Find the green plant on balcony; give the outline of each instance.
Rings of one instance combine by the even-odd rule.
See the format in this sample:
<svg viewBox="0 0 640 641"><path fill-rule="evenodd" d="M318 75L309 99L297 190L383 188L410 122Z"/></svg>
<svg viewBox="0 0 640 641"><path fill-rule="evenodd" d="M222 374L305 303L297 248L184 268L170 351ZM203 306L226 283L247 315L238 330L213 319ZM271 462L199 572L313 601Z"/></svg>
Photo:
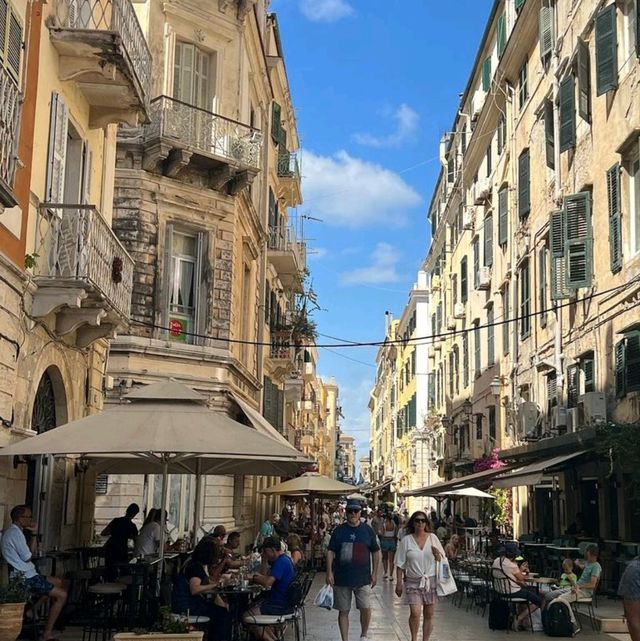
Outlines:
<svg viewBox="0 0 640 641"><path fill-rule="evenodd" d="M317 337L317 324L311 317L313 312L321 310L317 296L309 279L310 273L306 267L301 273L302 285L302 293L297 296L294 310L291 315L292 338L295 344L299 346L316 342Z"/></svg>

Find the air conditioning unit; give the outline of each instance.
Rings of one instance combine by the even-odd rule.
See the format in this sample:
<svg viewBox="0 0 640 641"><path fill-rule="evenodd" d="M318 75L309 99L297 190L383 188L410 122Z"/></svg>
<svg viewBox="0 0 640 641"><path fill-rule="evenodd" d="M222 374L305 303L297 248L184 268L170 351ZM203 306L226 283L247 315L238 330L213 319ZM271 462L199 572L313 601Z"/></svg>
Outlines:
<svg viewBox="0 0 640 641"><path fill-rule="evenodd" d="M606 405L606 399L604 393L598 392L589 392L582 395L579 399L578 410L580 425L587 426L591 426L604 424L607 420Z"/></svg>
<svg viewBox="0 0 640 641"><path fill-rule="evenodd" d="M478 205L482 204L491 197L491 183L488 177L483 178L479 178L475 185L474 192L474 204Z"/></svg>
<svg viewBox="0 0 640 641"><path fill-rule="evenodd" d="M431 277L431 291L439 291L441 288L441 281L439 276L435 275Z"/></svg>
<svg viewBox="0 0 640 641"><path fill-rule="evenodd" d="M473 230L474 228L475 210L470 207L466 207L463 212L463 230Z"/></svg>
<svg viewBox="0 0 640 641"><path fill-rule="evenodd" d="M461 302L455 304L454 309L454 318L459 319L463 319L465 316L465 304Z"/></svg>
<svg viewBox="0 0 640 641"><path fill-rule="evenodd" d="M479 276L478 289L482 290L486 290L490 288L491 282L491 268L484 266L479 268Z"/></svg>
<svg viewBox="0 0 640 641"><path fill-rule="evenodd" d="M535 435L537 431L537 426L539 418L539 410L536 403L529 401L525 401L520 406L518 413L518 431L521 436L528 436Z"/></svg>
<svg viewBox="0 0 640 641"><path fill-rule="evenodd" d="M455 316L448 316L446 325L448 330L455 330L456 328L456 320Z"/></svg>
<svg viewBox="0 0 640 641"><path fill-rule="evenodd" d="M579 427L579 417L578 408L567 408L567 432L573 433L577 431Z"/></svg>
<svg viewBox="0 0 640 641"><path fill-rule="evenodd" d="M567 407L557 406L552 408L551 417L551 431L556 434L564 434L567 430Z"/></svg>

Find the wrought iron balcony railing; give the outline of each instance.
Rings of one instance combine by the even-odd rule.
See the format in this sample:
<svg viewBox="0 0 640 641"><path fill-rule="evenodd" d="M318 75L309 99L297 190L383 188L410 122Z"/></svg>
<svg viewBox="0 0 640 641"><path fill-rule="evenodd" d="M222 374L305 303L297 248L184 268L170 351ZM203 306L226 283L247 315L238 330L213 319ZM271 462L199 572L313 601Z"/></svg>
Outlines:
<svg viewBox="0 0 640 641"><path fill-rule="evenodd" d="M284 152L279 154L278 159L278 176L282 177L299 178L300 173L299 170L299 165L296 153L292 152Z"/></svg>
<svg viewBox="0 0 640 641"><path fill-rule="evenodd" d="M268 249L283 252L291 252L294 256L298 269L303 269L305 262L305 247L304 243L298 240L296 234L295 229L290 225L281 225L269 228L269 234Z"/></svg>
<svg viewBox="0 0 640 641"><path fill-rule="evenodd" d="M12 195L16 166L19 119L21 109L20 102L20 92L17 84L6 69L0 64L0 193L2 203L7 206L15 206L15 200Z"/></svg>
<svg viewBox="0 0 640 641"><path fill-rule="evenodd" d="M291 331L273 331L271 337L270 358L277 360L291 360L293 363L294 351L291 342Z"/></svg>
<svg viewBox="0 0 640 641"><path fill-rule="evenodd" d="M247 125L167 96L158 96L151 101L151 124L145 127L145 139L152 139L160 137L175 139L185 146L248 168L259 169L262 144L262 136L261 132Z"/></svg>
<svg viewBox="0 0 640 641"><path fill-rule="evenodd" d="M57 28L82 31L101 31L110 32L118 35L145 97L145 103L149 100L152 65L152 58L134 9L130 0L57 0L55 4L53 26Z"/></svg>
<svg viewBox="0 0 640 641"><path fill-rule="evenodd" d="M71 204L42 204L39 210L36 241L38 258L35 271L36 281L59 281L61 286L65 284L87 288L98 294L99 298L106 300L114 311L122 318L129 318L132 290L134 262L95 206Z"/></svg>

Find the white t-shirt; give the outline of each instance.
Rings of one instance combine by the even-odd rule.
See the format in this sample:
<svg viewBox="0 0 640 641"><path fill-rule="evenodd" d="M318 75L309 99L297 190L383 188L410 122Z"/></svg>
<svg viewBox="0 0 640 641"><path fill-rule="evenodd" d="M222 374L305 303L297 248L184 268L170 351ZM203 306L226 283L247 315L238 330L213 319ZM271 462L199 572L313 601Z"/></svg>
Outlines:
<svg viewBox="0 0 640 641"><path fill-rule="evenodd" d="M519 572L519 567L515 562L505 557L498 557L493 561L492 569L496 569L501 570L507 577L511 593L515 593L522 589L515 578L515 574ZM501 572L493 572L493 577L498 579L504 578Z"/></svg>
<svg viewBox="0 0 640 641"><path fill-rule="evenodd" d="M413 535L408 534L401 539L396 552L395 561L395 566L405 571L406 576L411 579L421 579L436 576L436 563L431 546L434 546L440 550L440 544L436 536L429 533L422 551ZM444 558L444 553L440 552Z"/></svg>
<svg viewBox="0 0 640 641"><path fill-rule="evenodd" d="M159 543L161 536L161 528L160 523L153 521L142 527L136 539L134 546L134 556L144 555L145 556L158 554L159 548Z"/></svg>

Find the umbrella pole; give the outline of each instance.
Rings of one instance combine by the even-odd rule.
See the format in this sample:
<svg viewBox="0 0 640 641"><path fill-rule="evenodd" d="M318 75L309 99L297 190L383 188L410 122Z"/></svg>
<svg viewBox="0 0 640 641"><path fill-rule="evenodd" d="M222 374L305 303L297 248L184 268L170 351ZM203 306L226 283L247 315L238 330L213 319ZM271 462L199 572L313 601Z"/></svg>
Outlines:
<svg viewBox="0 0 640 641"><path fill-rule="evenodd" d="M162 579L164 572L164 551L166 538L165 534L166 530L167 516L167 512L166 507L168 491L168 459L167 455L163 455L162 464L162 484L161 507L162 518L161 523L161 534L159 552L160 559L158 565L157 585L158 591L158 596L160 596L160 590Z"/></svg>
<svg viewBox="0 0 640 641"><path fill-rule="evenodd" d="M197 543L199 531L201 523L202 501L202 490L203 480L201 470L201 460L198 458L196 462L196 474L195 481L196 485L195 492L194 520L192 542L192 548Z"/></svg>

